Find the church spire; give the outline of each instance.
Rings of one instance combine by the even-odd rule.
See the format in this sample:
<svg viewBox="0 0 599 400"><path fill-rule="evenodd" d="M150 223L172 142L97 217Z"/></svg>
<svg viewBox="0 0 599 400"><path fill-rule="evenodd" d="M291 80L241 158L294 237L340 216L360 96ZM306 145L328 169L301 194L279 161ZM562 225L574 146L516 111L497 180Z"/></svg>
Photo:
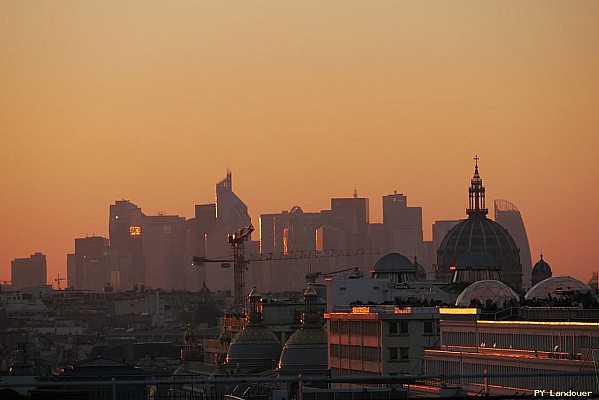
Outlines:
<svg viewBox="0 0 599 400"><path fill-rule="evenodd" d="M467 209L467 213L470 218L475 217L484 216L489 212L485 205L485 190L482 179L479 174L478 167L478 162L479 158L477 155L474 157L475 163L475 167L474 174L471 180L471 185L469 189L469 208Z"/></svg>

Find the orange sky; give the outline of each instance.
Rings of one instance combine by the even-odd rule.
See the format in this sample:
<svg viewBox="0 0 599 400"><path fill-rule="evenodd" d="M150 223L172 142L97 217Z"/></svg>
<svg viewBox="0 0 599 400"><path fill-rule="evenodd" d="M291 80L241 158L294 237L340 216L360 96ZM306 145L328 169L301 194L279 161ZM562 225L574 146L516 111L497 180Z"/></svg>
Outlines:
<svg viewBox="0 0 599 400"><path fill-rule="evenodd" d="M535 262L541 249L556 274L570 274L586 281L597 267L594 250L599 238L599 214L595 203L599 195L599 23L598 1L455 2L425 1L370 2L364 1L143 1L51 2L3 0L0 4L0 173L1 181L0 280L10 279L10 260L40 251L47 255L50 279L66 275L66 254L74 251L74 238L93 234L108 235L108 206L117 199L128 198L150 215L158 211L192 217L193 205L214 201L214 184L224 176L227 167L233 170L234 189L247 204L256 224L259 213L281 212L299 204L306 212L328 208L330 197L352 196L354 188L371 201L371 221L381 221L381 196L396 191L408 194L409 204L423 207L426 238L433 220L464 218L474 154L480 155L480 170L490 199L505 198L517 205L524 217Z"/></svg>

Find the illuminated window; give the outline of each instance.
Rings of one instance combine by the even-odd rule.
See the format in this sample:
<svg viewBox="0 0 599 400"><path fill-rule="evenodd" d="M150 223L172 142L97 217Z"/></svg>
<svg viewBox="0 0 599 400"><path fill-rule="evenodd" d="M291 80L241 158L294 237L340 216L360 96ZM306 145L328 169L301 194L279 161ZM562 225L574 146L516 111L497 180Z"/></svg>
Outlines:
<svg viewBox="0 0 599 400"><path fill-rule="evenodd" d="M141 236L141 227L139 226L130 226L129 230L130 236Z"/></svg>

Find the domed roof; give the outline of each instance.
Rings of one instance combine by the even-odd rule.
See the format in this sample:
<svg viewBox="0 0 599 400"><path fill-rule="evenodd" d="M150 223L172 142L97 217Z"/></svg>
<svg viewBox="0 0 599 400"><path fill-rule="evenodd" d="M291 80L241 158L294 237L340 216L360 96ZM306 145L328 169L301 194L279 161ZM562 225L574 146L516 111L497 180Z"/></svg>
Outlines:
<svg viewBox="0 0 599 400"><path fill-rule="evenodd" d="M551 275L552 271L550 265L543 259L543 255L541 253L540 258L540 260L533 266L532 273L539 274L547 274Z"/></svg>
<svg viewBox="0 0 599 400"><path fill-rule="evenodd" d="M526 300L539 299L546 299L550 297L557 297L568 291L590 291L591 289L588 285L575 278L568 276L556 276L554 277L550 277L539 282L535 285L526 293L525 298Z"/></svg>
<svg viewBox="0 0 599 400"><path fill-rule="evenodd" d="M380 258L376 263L372 271L374 273L378 273L385 272L383 273L394 272L417 272L417 266L411 261L406 257L399 253L390 253Z"/></svg>
<svg viewBox="0 0 599 400"><path fill-rule="evenodd" d="M251 303L251 310L249 314L248 322L244 329L237 333L230 343L227 354L227 364L232 367L251 373L265 371L274 368L275 363L278 362L281 351L281 345L277 337L264 323L262 317L262 310L261 297L254 286L248 297Z"/></svg>
<svg viewBox="0 0 599 400"><path fill-rule="evenodd" d="M456 262L456 267L461 268L498 268L498 264L495 259L492 255L485 251L473 251L469 250L459 256Z"/></svg>
<svg viewBox="0 0 599 400"><path fill-rule="evenodd" d="M309 285L307 289L306 289L304 293L304 297L317 297L318 295L315 289L312 285Z"/></svg>
<svg viewBox="0 0 599 400"><path fill-rule="evenodd" d="M248 324L244 329L235 335L230 344L227 355L227 364L233 366L239 366L244 368L265 370L271 369L278 360L281 353L281 345L275 334L267 327L261 324L253 325Z"/></svg>
<svg viewBox="0 0 599 400"><path fill-rule="evenodd" d="M516 289L521 288L521 267L518 248L514 240L506 229L497 223L483 216L463 220L448 231L438 250L437 263L441 272L449 273L449 267L457 265L459 260L465 266L474 263L493 264L501 270L502 279L512 287ZM472 254L464 255L467 251ZM465 258L460 259L463 254Z"/></svg>
<svg viewBox="0 0 599 400"><path fill-rule="evenodd" d="M288 340L282 349L279 367L279 371L283 373L302 373L306 374L325 373L328 367L328 341L326 331L319 327L299 328Z"/></svg>
<svg viewBox="0 0 599 400"><path fill-rule="evenodd" d="M522 286L522 266L520 262L519 250L514 240L507 230L497 223L485 217L488 212L485 202L485 189L478 170L478 156L476 156L475 170L468 190L469 194L469 206L467 210L468 219L463 220L449 230L443 239L437 252L437 279L447 281L451 276L450 266L455 266L458 259L461 255L468 251L476 252L481 251L490 254L495 260L500 270L502 280L516 290L520 290Z"/></svg>
<svg viewBox="0 0 599 400"><path fill-rule="evenodd" d="M464 307L468 307L474 299L483 304L490 300L500 306L507 302L513 301L518 302L520 297L508 286L500 281L492 280L482 280L471 284L462 291L458 296L455 303L456 306Z"/></svg>
<svg viewBox="0 0 599 400"><path fill-rule="evenodd" d="M257 287L253 287L249 294L248 293L248 297L250 300L255 298L258 299L262 297L256 288Z"/></svg>
<svg viewBox="0 0 599 400"><path fill-rule="evenodd" d="M327 334L322 327L321 313L317 309L317 294L313 286L310 284L304 293L304 311L302 319L302 325L286 342L281 353L278 372L280 374L325 374L328 367L328 341Z"/></svg>

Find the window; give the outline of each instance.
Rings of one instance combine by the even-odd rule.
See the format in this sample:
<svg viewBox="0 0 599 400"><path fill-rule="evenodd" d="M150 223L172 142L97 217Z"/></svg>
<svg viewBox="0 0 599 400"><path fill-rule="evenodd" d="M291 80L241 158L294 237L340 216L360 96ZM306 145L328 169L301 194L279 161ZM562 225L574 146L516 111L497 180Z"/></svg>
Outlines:
<svg viewBox="0 0 599 400"><path fill-rule="evenodd" d="M409 326L408 321L391 321L393 322L389 322L389 331L390 335L403 334L408 334L409 332Z"/></svg>
<svg viewBox="0 0 599 400"><path fill-rule="evenodd" d="M433 322L431 321L424 321L423 328L424 334L433 334Z"/></svg>
<svg viewBox="0 0 599 400"><path fill-rule="evenodd" d="M400 333L404 334L408 334L409 333L408 326L408 322L406 321L401 321L400 324Z"/></svg>
<svg viewBox="0 0 599 400"><path fill-rule="evenodd" d="M392 360L397 360L398 358L398 348L396 347L390 347L389 350L389 359Z"/></svg>
<svg viewBox="0 0 599 400"><path fill-rule="evenodd" d="M341 287L340 286L339 291L345 291L348 289L345 287Z"/></svg>
<svg viewBox="0 0 599 400"><path fill-rule="evenodd" d="M331 321L330 323L331 329L331 333L339 333L339 322L337 321Z"/></svg>
<svg viewBox="0 0 599 400"><path fill-rule="evenodd" d="M400 347L399 350L399 356L400 360L408 360L409 358L409 348L407 347Z"/></svg>

